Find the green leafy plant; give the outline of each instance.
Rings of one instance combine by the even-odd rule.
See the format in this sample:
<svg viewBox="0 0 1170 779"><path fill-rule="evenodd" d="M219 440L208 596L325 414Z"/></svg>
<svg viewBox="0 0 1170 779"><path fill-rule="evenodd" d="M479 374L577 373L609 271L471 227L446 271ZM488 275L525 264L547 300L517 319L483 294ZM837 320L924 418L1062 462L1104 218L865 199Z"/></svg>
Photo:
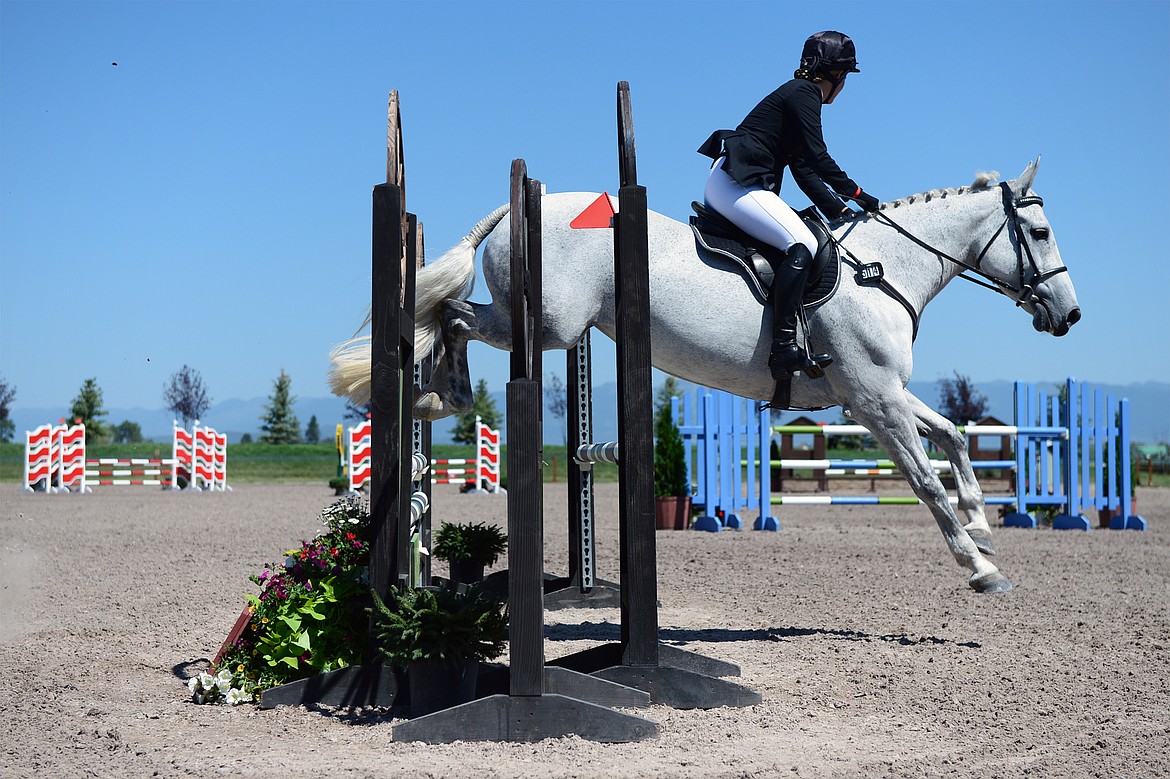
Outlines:
<svg viewBox="0 0 1170 779"><path fill-rule="evenodd" d="M431 552L434 558L454 562L472 561L485 566L492 566L507 548L507 535L500 527L483 523L459 524L443 522L435 534Z"/></svg>
<svg viewBox="0 0 1170 779"><path fill-rule="evenodd" d="M1051 528L1053 524L1055 517L1059 515L1061 507L1052 505L1036 506L1034 512L1038 528L1039 527Z"/></svg>
<svg viewBox="0 0 1170 779"><path fill-rule="evenodd" d="M684 497L690 494L690 485L685 462L684 447L680 431L672 416L669 404L663 404L656 413L654 456L653 461L655 497Z"/></svg>
<svg viewBox="0 0 1170 779"><path fill-rule="evenodd" d="M231 674L227 689L238 689L249 699L255 699L264 689L358 663L368 635L368 584L365 568L368 564L368 509L355 494L328 506L320 515L326 530L310 541L303 541L300 548L288 551L282 565L271 564L260 574L249 578L262 589L259 595L247 595L251 616L247 626L216 664L216 688L224 686L223 674ZM200 689L191 688L197 702L227 700L198 684Z"/></svg>
<svg viewBox="0 0 1170 779"><path fill-rule="evenodd" d="M370 612L374 619L374 635L381 653L392 664L403 667L412 661L429 660L452 662L473 658L488 660L498 657L503 651L508 635L508 618L505 604L498 601L480 587L474 585L470 587L432 587L391 591L386 603L375 592L371 593L374 605Z"/></svg>

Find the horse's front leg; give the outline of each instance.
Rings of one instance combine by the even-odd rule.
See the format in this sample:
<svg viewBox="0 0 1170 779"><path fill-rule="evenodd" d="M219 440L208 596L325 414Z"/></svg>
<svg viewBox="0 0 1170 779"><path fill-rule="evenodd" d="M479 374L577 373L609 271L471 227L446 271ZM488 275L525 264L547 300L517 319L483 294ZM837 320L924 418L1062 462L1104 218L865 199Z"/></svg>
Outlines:
<svg viewBox="0 0 1170 779"><path fill-rule="evenodd" d="M902 392L895 391L886 396L870 394L851 408L853 418L865 425L886 448L890 456L907 479L915 493L932 512L953 556L963 566L970 570L969 585L978 592L1003 592L1011 589L1011 583L994 565L981 554L975 543L963 528L951 507L945 490L930 464L920 440L915 417Z"/></svg>
<svg viewBox="0 0 1170 779"><path fill-rule="evenodd" d="M996 554L991 531L985 512L985 503L983 494L972 467L965 439L950 421L927 406L909 391L904 393L916 419L919 432L944 452L950 462L958 496L958 509L966 516L967 522L963 528L975 543L981 553L992 556Z"/></svg>

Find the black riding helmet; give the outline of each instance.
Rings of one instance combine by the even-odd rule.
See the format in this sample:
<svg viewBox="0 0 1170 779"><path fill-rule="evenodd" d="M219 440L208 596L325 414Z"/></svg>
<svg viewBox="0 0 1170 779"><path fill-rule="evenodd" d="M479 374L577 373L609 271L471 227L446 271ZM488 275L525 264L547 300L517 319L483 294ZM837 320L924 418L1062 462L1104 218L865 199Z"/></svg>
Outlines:
<svg viewBox="0 0 1170 779"><path fill-rule="evenodd" d="M819 75L823 76L833 71L848 72L861 72L857 66L855 47L848 35L835 31L822 31L814 34L807 39L803 48L798 76L811 79Z"/></svg>

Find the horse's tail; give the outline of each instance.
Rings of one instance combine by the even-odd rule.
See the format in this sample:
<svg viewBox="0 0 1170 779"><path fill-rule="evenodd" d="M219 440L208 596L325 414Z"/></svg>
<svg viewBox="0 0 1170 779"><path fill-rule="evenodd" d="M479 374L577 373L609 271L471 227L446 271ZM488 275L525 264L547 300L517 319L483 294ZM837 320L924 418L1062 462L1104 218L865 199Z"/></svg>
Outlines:
<svg viewBox="0 0 1170 779"><path fill-rule="evenodd" d="M433 263L418 270L416 278L415 325L415 354L419 361L431 353L440 330L439 312L441 304L448 299L466 300L473 290L475 278L475 256L477 248L508 213L509 205L502 205L478 223L470 233ZM361 334L337 346L330 353L332 368L329 375L329 383L335 395L348 396L356 405L365 405L370 399L371 336ZM371 323L372 314L368 313L359 331Z"/></svg>

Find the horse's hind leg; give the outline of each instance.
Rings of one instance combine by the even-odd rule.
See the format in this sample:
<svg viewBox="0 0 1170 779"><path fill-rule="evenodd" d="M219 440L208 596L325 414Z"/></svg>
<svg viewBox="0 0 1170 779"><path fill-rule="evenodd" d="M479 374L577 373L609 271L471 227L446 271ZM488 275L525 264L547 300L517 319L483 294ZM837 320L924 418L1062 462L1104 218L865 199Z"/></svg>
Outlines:
<svg viewBox="0 0 1170 779"><path fill-rule="evenodd" d="M442 398L444 394L449 394L447 389L450 384L450 372L446 346L441 334L431 355L432 360L430 376L424 385L416 389L413 410L413 416L418 419L431 420L442 418L446 414L439 413L442 407Z"/></svg>
<svg viewBox="0 0 1170 779"><path fill-rule="evenodd" d="M952 554L959 563L972 572L967 583L978 592L1002 592L1011 589L1011 582L999 572L998 568L983 556L952 510L946 493L939 478L931 466L920 441L916 419L900 386L892 387L889 395L876 394L876 389L871 383L863 396L856 397L850 411L853 418L865 425L886 449L917 495L933 514Z"/></svg>
<svg viewBox="0 0 1170 779"><path fill-rule="evenodd" d="M958 510L964 513L968 523L963 527L983 554L992 556L996 553L989 524L985 512L985 503L983 494L972 467L965 439L950 421L927 406L907 390L906 397L916 418L919 432L934 444L942 449L950 462L958 496Z"/></svg>
<svg viewBox="0 0 1170 779"><path fill-rule="evenodd" d="M496 307L449 299L442 304L441 322L443 365L437 366L433 378L416 400L414 411L415 417L432 421L469 410L472 406L472 393L467 356L467 345L470 340L479 340L500 349L509 350L511 343L510 321L503 320L498 316Z"/></svg>

